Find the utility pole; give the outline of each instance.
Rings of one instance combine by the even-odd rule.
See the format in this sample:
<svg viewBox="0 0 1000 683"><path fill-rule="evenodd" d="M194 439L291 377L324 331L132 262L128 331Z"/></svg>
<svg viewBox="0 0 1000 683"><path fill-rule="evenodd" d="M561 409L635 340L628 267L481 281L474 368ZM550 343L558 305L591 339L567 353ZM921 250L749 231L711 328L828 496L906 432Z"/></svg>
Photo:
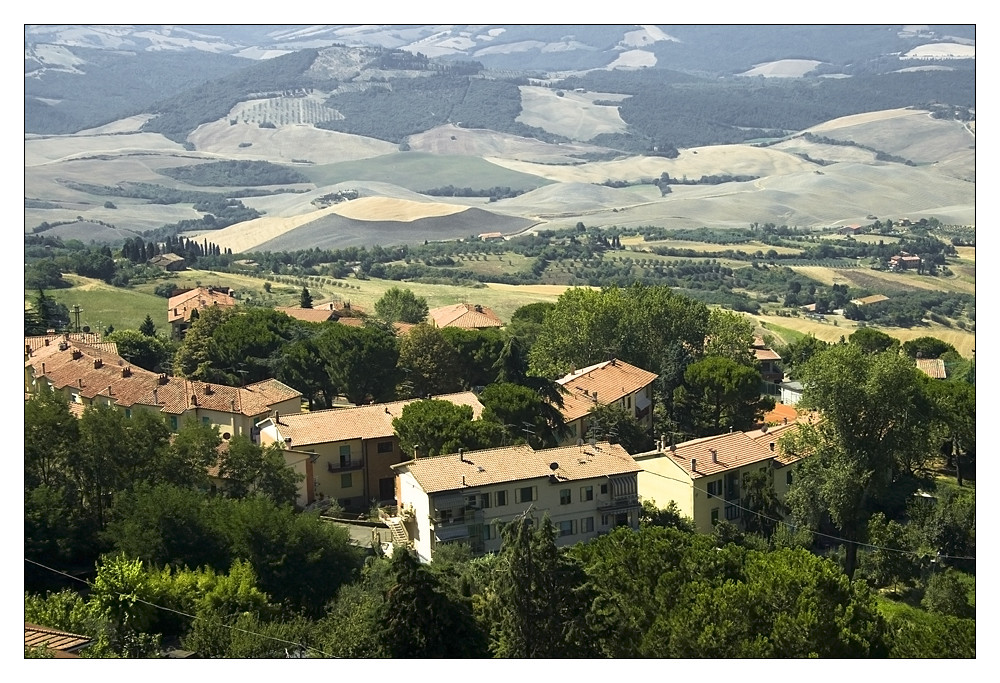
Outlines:
<svg viewBox="0 0 1000 683"><path fill-rule="evenodd" d="M80 315L82 310L78 304L73 304L73 311L75 318L75 330L78 334L81 330L80 323Z"/></svg>

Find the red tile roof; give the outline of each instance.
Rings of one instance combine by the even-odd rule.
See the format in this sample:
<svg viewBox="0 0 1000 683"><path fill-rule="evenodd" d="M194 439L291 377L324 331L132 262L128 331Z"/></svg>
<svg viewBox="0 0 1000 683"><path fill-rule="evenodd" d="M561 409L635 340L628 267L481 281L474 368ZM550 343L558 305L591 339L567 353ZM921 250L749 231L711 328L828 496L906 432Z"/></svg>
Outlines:
<svg viewBox="0 0 1000 683"><path fill-rule="evenodd" d="M335 320L339 317L332 304L328 307L307 308L295 307L279 307L275 309L295 319L307 322L323 322L331 320Z"/></svg>
<svg viewBox="0 0 1000 683"><path fill-rule="evenodd" d="M490 309L484 306L465 303L460 303L431 309L427 314L437 327L458 327L468 329L478 329L503 326L502 320Z"/></svg>
<svg viewBox="0 0 1000 683"><path fill-rule="evenodd" d="M790 422L795 422L798 418L798 412L794 406L778 402L775 403L775 408L764 415L762 420L766 424L782 424L786 419Z"/></svg>
<svg viewBox="0 0 1000 683"><path fill-rule="evenodd" d="M636 392L654 381L658 375L616 359L612 359L570 373L556 381L568 391L563 397L562 417L568 422L586 415L595 404L595 391L598 402L603 405L610 404Z"/></svg>
<svg viewBox="0 0 1000 683"><path fill-rule="evenodd" d="M743 432L735 432L717 436L702 438L678 444L673 451L665 451L665 455L673 460L693 479L700 477L715 475L735 468L769 460L775 457L775 452L771 451L767 443L761 443L759 439L752 438ZM695 460L695 469L691 468L691 460ZM716 455L713 459L713 449Z"/></svg>
<svg viewBox="0 0 1000 683"><path fill-rule="evenodd" d="M297 449L307 445L338 442L353 439L374 439L395 436L391 420L402 415L403 407L420 399L410 399L401 401L343 408L335 408L298 414L281 416L276 427L282 439L291 438L291 447ZM469 405L473 410L473 419L479 419L484 407L473 392L462 392L453 394L434 396L433 399L449 401L457 405Z"/></svg>
<svg viewBox="0 0 1000 683"><path fill-rule="evenodd" d="M276 380L267 380L241 388L195 381L154 373L130 364L121 357L79 342L67 341L64 348L58 343L42 347L25 361L25 368L31 368L35 378L44 375L53 387L61 390L71 386L88 400L98 396L111 397L117 405L124 407L139 405L158 406L165 413L180 414L196 406L218 411L255 417L267 413L274 404L301 396L299 392Z"/></svg>
<svg viewBox="0 0 1000 683"><path fill-rule="evenodd" d="M186 321L190 320L192 311L210 306L234 306L238 303L231 294L203 287L199 287L192 290L170 297L168 301L168 323L182 320Z"/></svg>
<svg viewBox="0 0 1000 683"><path fill-rule="evenodd" d="M436 493L480 486L548 477L554 474L560 481L574 481L640 472L641 468L621 445L600 442L592 446L566 446L537 451L526 445L490 449L418 459L392 466L397 473L410 472L426 493ZM555 469L550 468L553 463L559 466Z"/></svg>
<svg viewBox="0 0 1000 683"><path fill-rule="evenodd" d="M74 652L92 643L92 639L86 636L61 631L25 622L24 643L25 648L33 648L41 646L63 652Z"/></svg>

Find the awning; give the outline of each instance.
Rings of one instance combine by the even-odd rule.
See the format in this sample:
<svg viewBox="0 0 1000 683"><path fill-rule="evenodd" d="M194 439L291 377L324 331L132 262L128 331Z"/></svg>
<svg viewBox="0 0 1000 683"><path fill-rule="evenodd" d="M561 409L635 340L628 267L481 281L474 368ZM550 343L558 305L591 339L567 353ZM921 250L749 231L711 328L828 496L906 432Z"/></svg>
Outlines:
<svg viewBox="0 0 1000 683"><path fill-rule="evenodd" d="M434 530L435 536L438 541L445 541L454 540L460 538L464 538L469 536L468 527L466 524L458 523L444 526L438 524Z"/></svg>
<svg viewBox="0 0 1000 683"><path fill-rule="evenodd" d="M641 411L651 405L651 400L646 397L644 393L641 393L636 396L635 403L635 407L637 411Z"/></svg>
<svg viewBox="0 0 1000 683"><path fill-rule="evenodd" d="M635 497L637 494L637 477L633 475L628 476L610 477L611 493L613 498L620 498Z"/></svg>

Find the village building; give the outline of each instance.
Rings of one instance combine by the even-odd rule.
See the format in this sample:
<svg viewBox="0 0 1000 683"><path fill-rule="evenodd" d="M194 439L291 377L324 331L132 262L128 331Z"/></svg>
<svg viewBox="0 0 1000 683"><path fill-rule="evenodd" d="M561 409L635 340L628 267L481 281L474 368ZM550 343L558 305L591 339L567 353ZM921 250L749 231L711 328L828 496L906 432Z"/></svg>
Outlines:
<svg viewBox="0 0 1000 683"><path fill-rule="evenodd" d="M456 327L466 329L478 329L499 328L503 326L503 322L492 309L478 304L459 303L448 306L439 307L429 310L428 317L434 326L441 328L446 327Z"/></svg>
<svg viewBox="0 0 1000 683"><path fill-rule="evenodd" d="M436 548L449 543L467 543L475 554L499 551L501 543L502 526L524 515L538 521L547 515L557 530L556 544L562 546L584 541L622 525L638 529L640 509L637 478L640 467L620 445L600 442L581 446L568 446L539 450L523 445L457 453L413 460L391 466L396 475L398 516L389 520L396 542L410 545L423 563L432 561Z"/></svg>
<svg viewBox="0 0 1000 683"><path fill-rule="evenodd" d="M561 444L572 444L593 436L599 439L600 435L588 434L594 424L589 411L596 405L617 405L632 414L643 428L652 433L652 384L659 376L615 358L568 373L555 381L565 389L561 413L568 431L561 437Z"/></svg>
<svg viewBox="0 0 1000 683"><path fill-rule="evenodd" d="M396 495L391 465L407 460L413 455L401 453L399 440L392 425L393 419L401 416L405 406L421 399L412 399L386 403L330 409L297 414L281 414L263 419L259 424L262 445L277 444L283 448L286 463L302 477L297 495L297 504L303 507L323 499L334 499L343 509L361 511L369 509L373 501L393 505ZM440 395L432 398L472 407L474 420L480 418L483 406L473 392L461 392L456 394Z"/></svg>
<svg viewBox="0 0 1000 683"><path fill-rule="evenodd" d="M173 339L183 339L186 332L192 321L192 316L198 317L196 311L209 307L223 306L228 307L236 306L237 302L229 288L198 287L170 297L168 301L168 322L171 327L171 335Z"/></svg>

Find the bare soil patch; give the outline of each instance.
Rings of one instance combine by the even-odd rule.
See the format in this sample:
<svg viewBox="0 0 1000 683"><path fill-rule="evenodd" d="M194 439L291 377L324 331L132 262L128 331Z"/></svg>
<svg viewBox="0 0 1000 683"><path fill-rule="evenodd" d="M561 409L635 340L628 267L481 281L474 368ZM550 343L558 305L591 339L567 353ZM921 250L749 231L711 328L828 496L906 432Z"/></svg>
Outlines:
<svg viewBox="0 0 1000 683"><path fill-rule="evenodd" d="M577 140L589 140L599 134L625 132L627 126L621 118L617 107L594 104L598 100L623 100L624 96L589 92L559 91L537 86L520 86L522 111L517 118L518 122Z"/></svg>

